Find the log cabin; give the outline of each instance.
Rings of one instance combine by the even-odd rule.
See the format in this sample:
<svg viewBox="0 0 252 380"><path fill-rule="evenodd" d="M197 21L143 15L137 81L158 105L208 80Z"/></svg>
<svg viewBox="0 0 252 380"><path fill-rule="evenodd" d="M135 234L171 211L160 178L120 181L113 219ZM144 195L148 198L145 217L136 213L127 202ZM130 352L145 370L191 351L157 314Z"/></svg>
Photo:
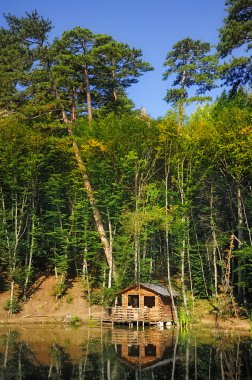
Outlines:
<svg viewBox="0 0 252 380"><path fill-rule="evenodd" d="M117 293L116 298L115 305L112 309L112 323L119 324L127 324L131 325L136 324L138 327L138 324L158 325L162 326L169 325L174 323L174 314L172 304L170 291L165 287L166 286L146 283L138 283L140 284L135 284ZM172 294L175 300L179 294L172 289Z"/></svg>

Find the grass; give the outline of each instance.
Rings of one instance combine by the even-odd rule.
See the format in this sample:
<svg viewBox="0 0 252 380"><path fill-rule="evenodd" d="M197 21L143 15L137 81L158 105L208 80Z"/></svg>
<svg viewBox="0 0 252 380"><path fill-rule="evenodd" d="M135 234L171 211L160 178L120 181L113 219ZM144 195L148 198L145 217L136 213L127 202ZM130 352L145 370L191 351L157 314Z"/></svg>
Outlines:
<svg viewBox="0 0 252 380"><path fill-rule="evenodd" d="M98 324L96 320L92 319L89 319L87 323L88 327L97 327Z"/></svg>
<svg viewBox="0 0 252 380"><path fill-rule="evenodd" d="M205 299L197 300L196 298L194 306L194 310L190 313L192 314L191 317L193 323L197 323L201 322L204 317L210 317L210 311L212 310L212 306L209 300Z"/></svg>

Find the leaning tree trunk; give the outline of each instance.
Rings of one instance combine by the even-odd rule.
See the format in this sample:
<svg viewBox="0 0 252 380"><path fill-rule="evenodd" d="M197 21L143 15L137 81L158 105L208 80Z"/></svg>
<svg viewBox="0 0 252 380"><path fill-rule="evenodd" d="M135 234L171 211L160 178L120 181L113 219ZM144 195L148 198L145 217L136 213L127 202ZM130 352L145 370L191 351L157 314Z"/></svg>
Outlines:
<svg viewBox="0 0 252 380"><path fill-rule="evenodd" d="M61 106L61 115L63 122L67 127L68 134L72 140L72 144L75 157L78 164L83 181L83 185L85 190L92 210L96 228L98 232L107 262L111 273L114 278L115 276L115 269L113 264L111 248L108 237L107 239L106 233L98 207L96 206L94 193L88 174L86 167L80 153L79 148L75 140L73 135L72 124L68 119L66 112L63 107L57 85L50 68L49 64L46 62L43 63L47 71L49 79L50 80L55 97ZM91 99L90 97L90 104L88 100L88 109L89 111L88 116L90 122L92 118ZM84 79L88 80L88 77ZM86 82L87 85L90 84ZM89 89L89 87L86 88Z"/></svg>
<svg viewBox="0 0 252 380"><path fill-rule="evenodd" d="M84 187L92 210L96 228L98 232L104 252L108 265L113 277L115 277L115 269L113 266L111 247L110 243L107 237L106 232L102 220L99 210L95 202L94 192L92 188L91 182L90 182L86 167L80 153L79 148L73 136L72 127L71 123L67 123L68 134L72 139L72 143L75 157L79 167L83 182Z"/></svg>

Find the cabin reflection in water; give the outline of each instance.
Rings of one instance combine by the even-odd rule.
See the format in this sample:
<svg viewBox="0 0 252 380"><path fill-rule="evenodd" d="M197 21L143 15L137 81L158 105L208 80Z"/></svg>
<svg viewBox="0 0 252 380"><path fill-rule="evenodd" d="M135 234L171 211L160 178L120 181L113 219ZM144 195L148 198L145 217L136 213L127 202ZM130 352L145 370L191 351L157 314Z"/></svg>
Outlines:
<svg viewBox="0 0 252 380"><path fill-rule="evenodd" d="M142 370L165 364L172 360L172 349L174 341L174 332L173 330L162 332L157 330L151 329L143 331L136 331L120 329L116 329L112 331L112 344L114 344L115 351L119 360L131 368L137 370L141 369Z"/></svg>

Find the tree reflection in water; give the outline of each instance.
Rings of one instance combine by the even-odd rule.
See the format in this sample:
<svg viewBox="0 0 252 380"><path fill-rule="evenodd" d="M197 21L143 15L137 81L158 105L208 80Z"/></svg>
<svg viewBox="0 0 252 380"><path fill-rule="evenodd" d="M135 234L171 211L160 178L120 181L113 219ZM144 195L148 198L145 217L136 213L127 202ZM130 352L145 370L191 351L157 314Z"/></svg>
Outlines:
<svg viewBox="0 0 252 380"><path fill-rule="evenodd" d="M146 379L157 380L168 379L175 380L179 379L212 380L252 380L252 346L250 337L244 337L224 335L214 336L211 331L207 334L195 336L195 332L181 333L176 330L167 330L161 331L150 329L139 331L124 329L105 330L98 328L89 329L82 327L75 329L37 327L17 328L13 329L1 326L0 331L0 380L19 379L69 379L73 380L88 379L114 380L129 379Z"/></svg>

